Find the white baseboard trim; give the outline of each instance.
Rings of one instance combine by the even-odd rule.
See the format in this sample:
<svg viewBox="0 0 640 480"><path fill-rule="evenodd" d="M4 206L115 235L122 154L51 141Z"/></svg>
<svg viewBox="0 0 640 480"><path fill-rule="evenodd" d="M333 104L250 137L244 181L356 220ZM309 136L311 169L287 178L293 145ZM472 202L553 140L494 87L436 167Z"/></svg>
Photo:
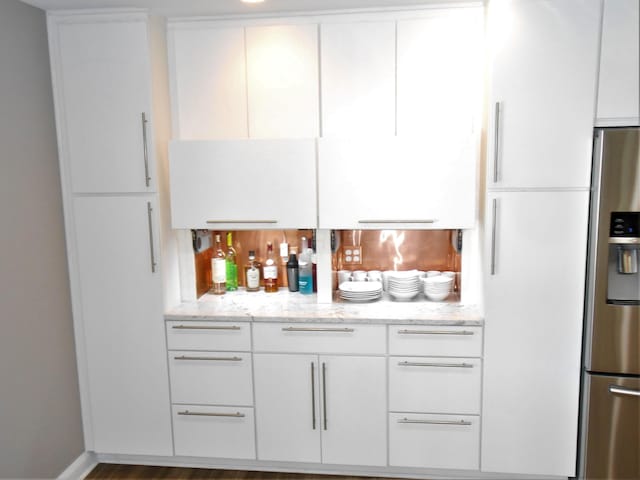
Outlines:
<svg viewBox="0 0 640 480"><path fill-rule="evenodd" d="M56 478L59 480L83 480L99 462L95 453L85 451Z"/></svg>

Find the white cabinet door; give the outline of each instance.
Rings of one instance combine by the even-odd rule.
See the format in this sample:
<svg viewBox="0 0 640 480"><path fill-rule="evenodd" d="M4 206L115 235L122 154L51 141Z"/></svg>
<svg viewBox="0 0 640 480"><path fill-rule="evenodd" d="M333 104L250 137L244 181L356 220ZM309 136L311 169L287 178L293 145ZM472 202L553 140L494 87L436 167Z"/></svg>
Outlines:
<svg viewBox="0 0 640 480"><path fill-rule="evenodd" d="M170 71L172 86L172 94L174 125L174 138L184 140L205 139L229 139L248 138L247 115L245 44L243 27L210 27L196 28L192 25L183 28L176 26L170 30L170 37L172 67Z"/></svg>
<svg viewBox="0 0 640 480"><path fill-rule="evenodd" d="M329 464L341 464L383 466L387 465L386 396L386 378L385 357L320 356L320 369L322 389L322 462Z"/></svg>
<svg viewBox="0 0 640 480"><path fill-rule="evenodd" d="M488 228L488 244L487 264L490 270L486 278L485 329L482 426L482 471L489 472L567 476L575 474L584 287L589 192L540 192L523 192L496 193L489 195L487 218L495 221L494 229Z"/></svg>
<svg viewBox="0 0 640 480"><path fill-rule="evenodd" d="M319 136L318 35L318 25L273 25L273 26L246 27L246 51L249 134L250 138L305 138Z"/></svg>
<svg viewBox="0 0 640 480"><path fill-rule="evenodd" d="M316 355L254 354L254 372L257 448L258 460L313 462L318 464L321 460L320 445L320 416L318 359Z"/></svg>
<svg viewBox="0 0 640 480"><path fill-rule="evenodd" d="M600 63L596 126L607 126L640 125L640 2L636 0L605 0L604 5Z"/></svg>
<svg viewBox="0 0 640 480"><path fill-rule="evenodd" d="M148 49L146 17L141 15L135 19L78 22L52 19L50 22L52 53L53 80L57 98L63 100L56 103L62 152L66 152L72 192L143 192L156 190L156 183L152 158L151 124L143 122L143 116L150 122L150 70Z"/></svg>
<svg viewBox="0 0 640 480"><path fill-rule="evenodd" d="M510 2L492 2L489 13L489 29L492 42L493 64L488 141L487 170L489 188L547 187L589 187L590 181L591 153L596 92L597 59L601 4L600 0L515 0Z"/></svg>
<svg viewBox="0 0 640 480"><path fill-rule="evenodd" d="M180 141L170 143L170 179L172 224L173 228L222 229L255 228L315 228L317 223L316 202L316 148L315 139L297 140Z"/></svg>
<svg viewBox="0 0 640 480"><path fill-rule="evenodd" d="M326 24L321 25L321 67L322 136L383 135L395 135L395 68L396 24L392 21L370 22Z"/></svg>
<svg viewBox="0 0 640 480"><path fill-rule="evenodd" d="M152 271L151 237L157 253L155 201L144 197L107 197L77 197L73 201L78 289L81 293L80 321L84 331L88 386L90 402L88 406L93 434L93 450L99 453L154 455L172 455L169 391L161 292L160 274ZM150 220L148 209L149 205L154 208Z"/></svg>
<svg viewBox="0 0 640 480"><path fill-rule="evenodd" d="M433 132L455 138L468 136L479 122L478 116L481 104L483 80L483 30L484 16L482 7L438 10L428 13L425 18L397 21L397 135L420 135Z"/></svg>
<svg viewBox="0 0 640 480"><path fill-rule="evenodd" d="M452 141L442 136L426 134L419 139L410 139L398 137L357 139L320 138L318 145L319 227L330 229L393 228L424 229L472 228L475 224L477 187L476 170L476 146L470 134L464 141Z"/></svg>

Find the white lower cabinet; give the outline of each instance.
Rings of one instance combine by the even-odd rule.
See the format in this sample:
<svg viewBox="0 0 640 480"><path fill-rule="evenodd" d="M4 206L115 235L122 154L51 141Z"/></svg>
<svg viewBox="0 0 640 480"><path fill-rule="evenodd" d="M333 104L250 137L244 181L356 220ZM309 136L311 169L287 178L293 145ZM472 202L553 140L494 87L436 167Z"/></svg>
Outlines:
<svg viewBox="0 0 640 480"><path fill-rule="evenodd" d="M360 356L279 354L254 354L257 440L258 460L271 460L378 466L386 466L386 378L384 357L364 357Z"/></svg>
<svg viewBox="0 0 640 480"><path fill-rule="evenodd" d="M399 413L389 413L389 465L395 466L452 469L466 469L470 470L479 468L480 437L480 420L478 416L460 415L443 415Z"/></svg>
<svg viewBox="0 0 640 480"><path fill-rule="evenodd" d="M228 458L255 458L254 414L253 408L235 407L217 407L197 405L172 405L175 451L175 455Z"/></svg>

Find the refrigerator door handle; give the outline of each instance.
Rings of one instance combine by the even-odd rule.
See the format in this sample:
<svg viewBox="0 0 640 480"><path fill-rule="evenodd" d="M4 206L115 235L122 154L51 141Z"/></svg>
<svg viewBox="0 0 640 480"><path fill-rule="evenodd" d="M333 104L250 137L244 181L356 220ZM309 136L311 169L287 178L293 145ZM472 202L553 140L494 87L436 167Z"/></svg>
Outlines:
<svg viewBox="0 0 640 480"><path fill-rule="evenodd" d="M608 389L611 394L640 397L640 390L636 390L623 387L615 385L609 385Z"/></svg>

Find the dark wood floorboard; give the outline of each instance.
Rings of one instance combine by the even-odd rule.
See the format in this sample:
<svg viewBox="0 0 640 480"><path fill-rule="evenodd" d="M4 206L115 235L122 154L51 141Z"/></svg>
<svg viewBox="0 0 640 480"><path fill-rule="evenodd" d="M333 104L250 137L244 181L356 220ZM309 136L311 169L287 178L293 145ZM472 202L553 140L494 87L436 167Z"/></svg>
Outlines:
<svg viewBox="0 0 640 480"><path fill-rule="evenodd" d="M97 465L84 480L147 480L151 479L168 480L297 480L392 480L379 477L363 477L328 475L297 474L291 473L242 471L195 468L160 467L135 465L101 464Z"/></svg>

